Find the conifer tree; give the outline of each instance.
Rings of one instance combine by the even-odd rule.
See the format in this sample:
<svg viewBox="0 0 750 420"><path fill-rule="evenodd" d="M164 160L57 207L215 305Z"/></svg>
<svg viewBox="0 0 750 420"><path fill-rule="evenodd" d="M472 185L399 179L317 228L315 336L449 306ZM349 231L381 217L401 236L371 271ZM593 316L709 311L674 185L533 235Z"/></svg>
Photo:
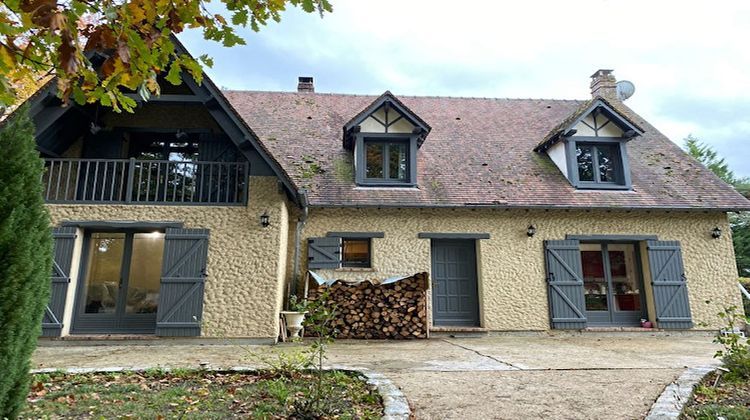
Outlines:
<svg viewBox="0 0 750 420"><path fill-rule="evenodd" d="M23 407L28 392L30 359L40 333L42 316L49 294L52 257L52 243L49 218L43 201L41 179L45 167L35 148L34 126L28 115L28 107L22 107L0 129L0 418L16 418Z"/></svg>

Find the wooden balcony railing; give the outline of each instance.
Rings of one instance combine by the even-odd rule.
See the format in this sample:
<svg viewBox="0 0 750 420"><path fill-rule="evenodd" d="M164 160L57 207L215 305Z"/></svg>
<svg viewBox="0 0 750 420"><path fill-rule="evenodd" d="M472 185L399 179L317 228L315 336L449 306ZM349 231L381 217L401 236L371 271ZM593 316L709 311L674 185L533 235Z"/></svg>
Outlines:
<svg viewBox="0 0 750 420"><path fill-rule="evenodd" d="M247 203L247 182L249 174L249 162L209 162L191 161L137 160L133 158L124 160L104 159L45 159L46 170L42 180L44 188L44 198L49 203L166 204L201 205L241 205Z"/></svg>

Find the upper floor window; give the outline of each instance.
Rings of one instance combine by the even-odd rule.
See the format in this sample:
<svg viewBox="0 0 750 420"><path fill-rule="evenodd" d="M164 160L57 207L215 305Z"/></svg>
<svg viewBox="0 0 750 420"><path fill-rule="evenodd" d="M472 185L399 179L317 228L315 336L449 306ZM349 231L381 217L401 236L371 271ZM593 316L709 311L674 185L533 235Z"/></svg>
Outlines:
<svg viewBox="0 0 750 420"><path fill-rule="evenodd" d="M416 185L417 175L417 151L429 131L430 127L390 93L386 92L344 126L344 148L354 151L355 183L361 186L379 186L410 187Z"/></svg>
<svg viewBox="0 0 750 420"><path fill-rule="evenodd" d="M375 139L367 139L363 142L365 149L365 181L372 181L395 182L409 182L410 163L409 156L409 141L391 141Z"/></svg>
<svg viewBox="0 0 750 420"><path fill-rule="evenodd" d="M567 118L565 122L554 128L534 150L538 152L545 152L576 189L626 190L631 188L631 180L626 145L632 139L643 133L642 129L635 125L626 117L610 106L602 99L594 99L586 106Z"/></svg>
<svg viewBox="0 0 750 420"><path fill-rule="evenodd" d="M623 184L623 169L619 144L589 143L576 143L576 155L578 174L578 178L581 183L610 184Z"/></svg>

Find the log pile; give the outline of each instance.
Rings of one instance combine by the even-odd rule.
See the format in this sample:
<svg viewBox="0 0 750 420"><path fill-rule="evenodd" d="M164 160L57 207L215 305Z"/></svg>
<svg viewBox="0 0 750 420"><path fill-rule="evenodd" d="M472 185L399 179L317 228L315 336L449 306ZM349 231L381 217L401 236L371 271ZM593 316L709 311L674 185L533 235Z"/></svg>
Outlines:
<svg viewBox="0 0 750 420"><path fill-rule="evenodd" d="M335 305L336 315L333 324L337 331L336 338L369 339L402 339L427 338L428 327L427 323L426 294L428 278L427 273L418 273L411 277L389 284L376 284L366 281L354 284L339 281L330 286L317 285L313 280L307 298L313 302L326 288L330 289L327 305Z"/></svg>

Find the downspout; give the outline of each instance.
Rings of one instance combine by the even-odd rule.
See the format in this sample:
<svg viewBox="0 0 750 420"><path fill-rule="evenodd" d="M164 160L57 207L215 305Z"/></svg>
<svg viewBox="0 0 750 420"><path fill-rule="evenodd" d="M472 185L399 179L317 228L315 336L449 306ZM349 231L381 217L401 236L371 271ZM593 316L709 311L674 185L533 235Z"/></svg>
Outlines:
<svg viewBox="0 0 750 420"><path fill-rule="evenodd" d="M288 283L287 297L296 296L297 288L300 280L300 260L302 232L308 216L308 207L306 191L302 191L299 196L302 213L297 222L295 232L295 248L294 253L293 276L292 281ZM288 309L289 302L287 299L286 305Z"/></svg>

